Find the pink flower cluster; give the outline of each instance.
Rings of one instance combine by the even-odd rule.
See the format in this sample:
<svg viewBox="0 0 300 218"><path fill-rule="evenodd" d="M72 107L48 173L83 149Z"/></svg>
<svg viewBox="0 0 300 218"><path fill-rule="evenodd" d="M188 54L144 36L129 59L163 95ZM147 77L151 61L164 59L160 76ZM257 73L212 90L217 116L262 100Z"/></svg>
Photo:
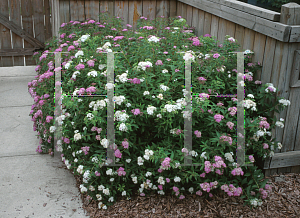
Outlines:
<svg viewBox="0 0 300 218"><path fill-rule="evenodd" d="M85 154L86 155L87 155L90 148L91 147L86 146L85 147L81 147L81 149Z"/></svg>
<svg viewBox="0 0 300 218"><path fill-rule="evenodd" d="M162 163L163 164L161 164L164 169L168 169L170 166L171 158L167 157L166 157Z"/></svg>
<svg viewBox="0 0 300 218"><path fill-rule="evenodd" d="M242 193L242 188L240 187L236 188L231 184L230 183L229 188L227 184L225 184L221 186L221 190L224 190L227 194L229 196L240 196Z"/></svg>
<svg viewBox="0 0 300 218"><path fill-rule="evenodd" d="M194 135L195 133L196 137L200 138L201 136L201 132L197 130L195 132L194 130Z"/></svg>
<svg viewBox="0 0 300 218"><path fill-rule="evenodd" d="M122 156L122 154L119 149L116 149L114 153L117 158L121 158Z"/></svg>
<svg viewBox="0 0 300 218"><path fill-rule="evenodd" d="M122 140L122 146L127 149L128 149L129 144L126 138L125 138L123 142Z"/></svg>
<svg viewBox="0 0 300 218"><path fill-rule="evenodd" d="M140 79L136 78L132 79L127 79L131 82L130 83L136 84L140 84L140 82L141 84Z"/></svg>
<svg viewBox="0 0 300 218"><path fill-rule="evenodd" d="M156 60L158 61L154 64L157 65L163 65L162 61L160 60Z"/></svg>
<svg viewBox="0 0 300 218"><path fill-rule="evenodd" d="M116 36L113 40L115 41L120 40L124 38L124 36Z"/></svg>
<svg viewBox="0 0 300 218"><path fill-rule="evenodd" d="M226 136L222 135L224 136L220 136L220 140L221 142L226 141L231 145L232 145L232 138L230 136Z"/></svg>
<svg viewBox="0 0 300 218"><path fill-rule="evenodd" d="M236 114L237 110L237 108L235 107L232 107L228 108L228 111L230 111L230 115L233 116Z"/></svg>
<svg viewBox="0 0 300 218"><path fill-rule="evenodd" d="M123 176L121 175L125 176L126 175L126 171L125 173L124 168L120 167L117 171L118 172L118 176Z"/></svg>
<svg viewBox="0 0 300 218"><path fill-rule="evenodd" d="M224 120L224 116L219 114L216 114L214 117L215 121L219 123L220 123L223 118Z"/></svg>
<svg viewBox="0 0 300 218"><path fill-rule="evenodd" d="M226 165L223 160L220 156L215 156L215 163L211 164L209 161L205 161L205 171L206 173L213 172L215 168L226 168ZM222 169L222 173L220 169L216 169L216 171L215 172L220 175L222 175L224 171L224 169Z"/></svg>
<svg viewBox="0 0 300 218"><path fill-rule="evenodd" d="M231 171L231 174L235 176L244 175L244 173L240 167L236 168Z"/></svg>
<svg viewBox="0 0 300 218"><path fill-rule="evenodd" d="M142 115L144 113L139 110L141 109L132 109L131 112L135 115L140 115L138 114Z"/></svg>

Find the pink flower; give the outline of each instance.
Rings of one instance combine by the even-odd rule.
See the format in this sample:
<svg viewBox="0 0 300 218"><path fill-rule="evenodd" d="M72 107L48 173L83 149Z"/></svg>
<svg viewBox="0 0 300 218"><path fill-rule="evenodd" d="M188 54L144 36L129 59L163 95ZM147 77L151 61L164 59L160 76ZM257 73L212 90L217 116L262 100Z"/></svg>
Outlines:
<svg viewBox="0 0 300 218"><path fill-rule="evenodd" d="M163 65L162 61L161 60L157 60L156 65Z"/></svg>
<svg viewBox="0 0 300 218"><path fill-rule="evenodd" d="M46 122L49 123L50 123L50 121L54 118L51 116L47 116L46 118Z"/></svg>
<svg viewBox="0 0 300 218"><path fill-rule="evenodd" d="M255 160L253 156L251 155L250 154L249 159L253 164Z"/></svg>
<svg viewBox="0 0 300 218"><path fill-rule="evenodd" d="M141 113L140 110L141 109L134 109L130 111L135 115L139 115Z"/></svg>
<svg viewBox="0 0 300 218"><path fill-rule="evenodd" d="M205 34L204 37L211 37L211 35L209 34Z"/></svg>
<svg viewBox="0 0 300 218"><path fill-rule="evenodd" d="M207 174L203 173L199 175L201 176L199 177L205 178L205 175Z"/></svg>
<svg viewBox="0 0 300 218"><path fill-rule="evenodd" d="M220 123L223 118L224 120L224 116L219 114L216 114L214 117L214 118L216 121L216 122Z"/></svg>
<svg viewBox="0 0 300 218"><path fill-rule="evenodd" d="M185 197L186 196L182 195L178 198L180 199L184 199Z"/></svg>
<svg viewBox="0 0 300 218"><path fill-rule="evenodd" d="M213 56L213 58L218 58L220 55L221 54L215 53Z"/></svg>
<svg viewBox="0 0 300 218"><path fill-rule="evenodd" d="M90 20L89 19L88 24L92 24L96 22L95 20Z"/></svg>
<svg viewBox="0 0 300 218"><path fill-rule="evenodd" d="M90 147L86 146L85 147L81 147L82 151L86 154L84 155L87 155Z"/></svg>
<svg viewBox="0 0 300 218"><path fill-rule="evenodd" d="M170 179L168 178L166 178L166 182L169 183L170 181Z"/></svg>
<svg viewBox="0 0 300 218"><path fill-rule="evenodd" d="M179 191L178 187L173 186L175 187L173 187L174 192L178 192Z"/></svg>
<svg viewBox="0 0 300 218"><path fill-rule="evenodd" d="M264 143L263 142L263 147L264 149L268 149L269 148L268 144Z"/></svg>
<svg viewBox="0 0 300 218"><path fill-rule="evenodd" d="M179 69L175 69L175 72L179 72L180 70Z"/></svg>
<svg viewBox="0 0 300 218"><path fill-rule="evenodd" d="M101 140L101 136L100 135L96 135L96 140L100 140L99 141Z"/></svg>
<svg viewBox="0 0 300 218"><path fill-rule="evenodd" d="M200 138L201 136L201 132L197 130L195 132L194 130L194 135L195 133L196 137Z"/></svg>
<svg viewBox="0 0 300 218"><path fill-rule="evenodd" d="M96 92L96 88L92 86L90 87L88 87L85 91L88 93Z"/></svg>
<svg viewBox="0 0 300 218"><path fill-rule="evenodd" d="M64 33L60 35L60 38L64 38L66 34L67 33Z"/></svg>
<svg viewBox="0 0 300 218"><path fill-rule="evenodd" d="M68 48L68 52L70 52L70 51L75 49L76 48L72 45L71 44Z"/></svg>
<svg viewBox="0 0 300 218"><path fill-rule="evenodd" d="M122 154L118 148L115 152L115 156L118 158L121 158L122 156Z"/></svg>
<svg viewBox="0 0 300 218"><path fill-rule="evenodd" d="M93 126L91 129L91 131L97 131L97 127Z"/></svg>
<svg viewBox="0 0 300 218"><path fill-rule="evenodd" d="M95 175L98 176L102 175L97 171L95 171Z"/></svg>
<svg viewBox="0 0 300 218"><path fill-rule="evenodd" d="M124 139L124 141L122 141L122 146L127 149L129 145L128 141L126 140L128 139Z"/></svg>
<svg viewBox="0 0 300 218"><path fill-rule="evenodd" d="M158 187L161 191L163 188L163 186L162 185L158 185Z"/></svg>
<svg viewBox="0 0 300 218"><path fill-rule="evenodd" d="M77 64L79 65L75 66L75 69L80 70L80 69L84 69L85 68L84 64Z"/></svg>

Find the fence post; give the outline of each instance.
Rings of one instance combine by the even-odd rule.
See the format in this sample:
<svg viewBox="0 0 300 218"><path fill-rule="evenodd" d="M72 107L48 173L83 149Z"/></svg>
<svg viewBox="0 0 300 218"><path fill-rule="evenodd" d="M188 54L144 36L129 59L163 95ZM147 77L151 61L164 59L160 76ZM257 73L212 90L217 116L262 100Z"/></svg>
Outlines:
<svg viewBox="0 0 300 218"><path fill-rule="evenodd" d="M52 30L52 34L53 38L55 36L59 37L58 33L60 25L60 16L59 11L60 13L59 6L59 0L52 0L51 9L51 14Z"/></svg>
<svg viewBox="0 0 300 218"><path fill-rule="evenodd" d="M281 6L280 24L281 23L288 25L300 25L300 5L296 3L288 3Z"/></svg>

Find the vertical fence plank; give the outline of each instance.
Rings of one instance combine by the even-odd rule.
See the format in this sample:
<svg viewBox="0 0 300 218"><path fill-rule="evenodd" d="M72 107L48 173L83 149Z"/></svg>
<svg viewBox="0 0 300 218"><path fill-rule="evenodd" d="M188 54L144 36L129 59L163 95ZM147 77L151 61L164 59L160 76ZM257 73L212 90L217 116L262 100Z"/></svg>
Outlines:
<svg viewBox="0 0 300 218"><path fill-rule="evenodd" d="M253 46L254 42L255 33L254 31L247 28L245 28L244 41L243 47L245 50L248 49L252 51L253 50Z"/></svg>
<svg viewBox="0 0 300 218"><path fill-rule="evenodd" d="M169 4L170 8L170 17L174 17L173 18L177 15L177 1L175 0L170 0L170 6Z"/></svg>
<svg viewBox="0 0 300 218"><path fill-rule="evenodd" d="M44 43L45 41L44 21L43 10L43 2L39 0L32 0L33 6L34 24L35 38L39 40L40 42Z"/></svg>
<svg viewBox="0 0 300 218"><path fill-rule="evenodd" d="M243 51L244 37L245 27L244 27L240 25L236 24L235 34L235 38L237 41L237 42L240 46L238 50L239 52Z"/></svg>
<svg viewBox="0 0 300 218"><path fill-rule="evenodd" d="M274 57L276 42L276 40L272 38L267 36L266 39L266 44L264 53L264 57L262 70L261 79L262 83L266 83L270 81L271 80L272 68Z"/></svg>
<svg viewBox="0 0 300 218"><path fill-rule="evenodd" d="M193 11L192 14L193 12L192 22L192 26L195 27L194 33L197 37L198 35L198 31L199 33L198 26L198 21L199 23L198 16L199 16L198 13L199 10L197 8L193 7Z"/></svg>
<svg viewBox="0 0 300 218"><path fill-rule="evenodd" d="M100 3L100 12L103 11L107 11L110 18L112 18L114 15L114 1L103 1L101 0Z"/></svg>
<svg viewBox="0 0 300 218"><path fill-rule="evenodd" d="M193 7L189 5L187 5L186 21L186 24L188 24L190 28L192 25L193 11Z"/></svg>
<svg viewBox="0 0 300 218"><path fill-rule="evenodd" d="M226 20L225 21L225 27L226 25L225 32L225 36L228 35L234 38L235 36L235 34L236 24L230 21ZM226 37L223 37L223 42L225 38Z"/></svg>
<svg viewBox="0 0 300 218"><path fill-rule="evenodd" d="M198 10L198 20L196 28L197 26L197 36L199 37L204 35L204 24L205 16L205 12L201 10Z"/></svg>
<svg viewBox="0 0 300 218"><path fill-rule="evenodd" d="M22 23L24 31L25 31L31 35L34 36L33 29L33 19L32 17L33 13L32 8L32 4L31 0L22 0L21 2L22 8L21 6L22 19ZM26 66L32 65L36 65L36 63L33 59L32 61L32 55L26 55L25 58ZM29 43L25 40L24 41L24 48L33 48L34 46Z"/></svg>
<svg viewBox="0 0 300 218"><path fill-rule="evenodd" d="M52 0L51 3L51 14L52 30L52 36L54 37L58 37L58 33L60 25L61 25L59 13L59 0Z"/></svg>
<svg viewBox="0 0 300 218"><path fill-rule="evenodd" d="M89 0L85 1L85 8L86 20L91 19L96 20L94 21L99 21L99 14L100 10L99 5L99 0Z"/></svg>
<svg viewBox="0 0 300 218"><path fill-rule="evenodd" d="M85 11L84 4L84 0L78 0L77 3L77 7L78 9L77 14L78 12L78 17L79 21L84 21L86 20Z"/></svg>
<svg viewBox="0 0 300 218"><path fill-rule="evenodd" d="M44 0L45 14L45 40L49 40L52 36L52 32L50 18L50 3L49 1L51 0ZM64 12L66 13L69 11L67 10Z"/></svg>
<svg viewBox="0 0 300 218"><path fill-rule="evenodd" d="M204 21L204 35L207 34L211 34L211 24L212 14L208 13L205 12Z"/></svg>
<svg viewBox="0 0 300 218"><path fill-rule="evenodd" d="M70 13L69 9L70 10L69 6L70 2L69 0L59 0L60 16L60 24L69 22L70 20Z"/></svg>
<svg viewBox="0 0 300 218"><path fill-rule="evenodd" d="M182 16L182 18L187 19L187 7L188 5L184 3L182 5L182 11L181 9L182 14L179 16Z"/></svg>
<svg viewBox="0 0 300 218"><path fill-rule="evenodd" d="M70 0L70 15L71 21L79 21L79 11L78 7L77 0Z"/></svg>
<svg viewBox="0 0 300 218"><path fill-rule="evenodd" d="M156 3L156 8L157 6L156 13L156 18L161 16L165 16L163 17L168 18L170 15L170 11L169 4L170 4L169 0L157 0Z"/></svg>
<svg viewBox="0 0 300 218"><path fill-rule="evenodd" d="M20 27L21 29L21 16L20 5L20 1L18 0L10 0L10 20ZM12 40L13 48L23 48L23 42L21 37L14 33L12 33ZM14 56L14 66L24 66L24 56Z"/></svg>
<svg viewBox="0 0 300 218"><path fill-rule="evenodd" d="M225 28L222 26L221 28L221 23L220 25L220 29L219 28L219 21L220 23L225 19L223 19L217 16L213 15L212 14L211 21L211 28L210 33L212 36L216 36L219 41L218 34L220 35L221 32L222 35L224 31L219 32L221 31L220 30L222 28Z"/></svg>
<svg viewBox="0 0 300 218"><path fill-rule="evenodd" d="M133 30L136 30L137 28L137 21L142 15L142 1L134 1L130 0L129 3L129 23L132 27Z"/></svg>
<svg viewBox="0 0 300 218"><path fill-rule="evenodd" d="M153 20L155 19L156 11L156 0L143 0L143 16L147 18L149 20Z"/></svg>
<svg viewBox="0 0 300 218"><path fill-rule="evenodd" d="M126 24L128 24L128 0L125 0L121 1L115 1L115 15L116 17L120 17L121 18L118 18L122 20L121 24L122 22L122 27L125 28L126 28Z"/></svg>
<svg viewBox="0 0 300 218"><path fill-rule="evenodd" d="M254 53L253 61L256 62L263 63L264 54L266 42L266 35L264 35L260 33L256 32L255 35L255 41L253 49ZM256 80L260 80L261 76L261 70L258 70L256 75L254 75L254 81Z"/></svg>

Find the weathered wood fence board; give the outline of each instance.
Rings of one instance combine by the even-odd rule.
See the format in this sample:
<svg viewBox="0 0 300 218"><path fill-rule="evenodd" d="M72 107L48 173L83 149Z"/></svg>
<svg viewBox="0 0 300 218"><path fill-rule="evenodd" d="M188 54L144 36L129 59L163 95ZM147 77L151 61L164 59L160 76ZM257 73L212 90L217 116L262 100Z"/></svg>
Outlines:
<svg viewBox="0 0 300 218"><path fill-rule="evenodd" d="M50 0L0 0L0 45L0 66L13 66L36 65L36 61L32 60L32 56L35 50L43 48L45 41L52 37L50 18Z"/></svg>

